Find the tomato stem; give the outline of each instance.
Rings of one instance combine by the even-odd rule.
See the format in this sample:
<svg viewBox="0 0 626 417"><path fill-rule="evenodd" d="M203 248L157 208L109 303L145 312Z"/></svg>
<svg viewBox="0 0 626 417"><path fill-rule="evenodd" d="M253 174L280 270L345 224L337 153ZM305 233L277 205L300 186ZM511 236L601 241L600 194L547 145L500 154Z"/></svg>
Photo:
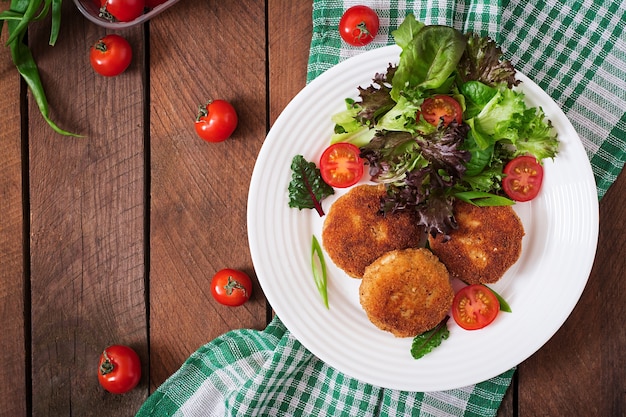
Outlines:
<svg viewBox="0 0 626 417"><path fill-rule="evenodd" d="M115 366L108 356L106 350L103 353L104 360L100 365L99 370L102 375L106 375L114 371Z"/></svg>
<svg viewBox="0 0 626 417"><path fill-rule="evenodd" d="M116 20L116 18L107 10L106 5L105 5L101 7L99 11L99 17L105 19L110 22L115 22Z"/></svg>
<svg viewBox="0 0 626 417"><path fill-rule="evenodd" d="M227 295L232 295L232 294L235 289L239 289L243 292L245 296L247 296L247 292L245 287L230 275L229 274L227 284L223 287L225 290Z"/></svg>

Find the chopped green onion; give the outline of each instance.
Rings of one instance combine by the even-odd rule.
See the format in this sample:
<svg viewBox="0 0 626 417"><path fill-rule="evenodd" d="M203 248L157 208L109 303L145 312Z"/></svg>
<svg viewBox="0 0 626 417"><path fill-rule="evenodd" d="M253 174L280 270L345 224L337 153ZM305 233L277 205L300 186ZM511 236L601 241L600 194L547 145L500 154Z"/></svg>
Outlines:
<svg viewBox="0 0 626 417"><path fill-rule="evenodd" d="M453 194L458 199L468 203L483 207L488 206L502 206L513 205L515 202L508 198L490 193L477 191L466 191Z"/></svg>
<svg viewBox="0 0 626 417"><path fill-rule="evenodd" d="M313 234L312 243L312 249L311 258L313 275L316 286L322 298L324 304L327 309L329 309L327 286L327 276L326 265L322 250L322 249L317 239Z"/></svg>

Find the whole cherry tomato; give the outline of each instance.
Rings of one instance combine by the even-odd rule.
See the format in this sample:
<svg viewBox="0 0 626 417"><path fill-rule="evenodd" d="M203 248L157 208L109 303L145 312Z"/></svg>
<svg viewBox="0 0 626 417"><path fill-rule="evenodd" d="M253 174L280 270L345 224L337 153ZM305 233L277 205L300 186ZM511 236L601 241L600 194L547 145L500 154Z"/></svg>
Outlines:
<svg viewBox="0 0 626 417"><path fill-rule="evenodd" d="M237 127L238 117L235 109L230 103L224 100L213 100L205 105L201 105L195 122L195 128L198 135L207 142L221 142L229 138Z"/></svg>
<svg viewBox="0 0 626 417"><path fill-rule="evenodd" d="M91 65L96 72L104 76L115 76L120 74L126 70L130 64L132 59L132 48L126 39L116 34L109 34L98 40L90 49L90 61Z"/></svg>
<svg viewBox="0 0 626 417"><path fill-rule="evenodd" d="M369 44L376 36L379 29L379 18L375 11L368 7L363 5L356 5L347 9L340 20L339 29L340 34L343 40L349 44L355 46L363 46Z"/></svg>
<svg viewBox="0 0 626 417"><path fill-rule="evenodd" d="M145 0L102 0L101 16L109 20L114 21L129 22L141 16L144 12L145 4Z"/></svg>
<svg viewBox="0 0 626 417"><path fill-rule="evenodd" d="M130 347L123 345L113 345L106 348L102 353L99 360L98 379L102 387L108 391L115 394L123 394L133 389L139 382L141 378L141 364L140 359L136 352Z"/></svg>
<svg viewBox="0 0 626 417"><path fill-rule="evenodd" d="M243 304L250 298L252 291L252 282L250 278L245 272L227 268L217 272L212 279L211 284L211 292L216 301L223 305L232 306L239 306Z"/></svg>

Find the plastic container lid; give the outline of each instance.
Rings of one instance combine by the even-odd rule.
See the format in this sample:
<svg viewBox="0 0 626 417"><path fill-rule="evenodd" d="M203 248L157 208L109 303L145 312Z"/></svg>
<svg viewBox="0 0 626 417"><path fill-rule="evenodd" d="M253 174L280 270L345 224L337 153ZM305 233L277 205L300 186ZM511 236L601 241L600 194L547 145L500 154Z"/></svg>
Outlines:
<svg viewBox="0 0 626 417"><path fill-rule="evenodd" d="M161 4L149 10L134 20L127 22L112 22L99 16L100 10L95 0L73 0L76 6L87 19L100 26L110 29L123 29L132 27L143 23L156 16L179 1L180 0L168 0Z"/></svg>

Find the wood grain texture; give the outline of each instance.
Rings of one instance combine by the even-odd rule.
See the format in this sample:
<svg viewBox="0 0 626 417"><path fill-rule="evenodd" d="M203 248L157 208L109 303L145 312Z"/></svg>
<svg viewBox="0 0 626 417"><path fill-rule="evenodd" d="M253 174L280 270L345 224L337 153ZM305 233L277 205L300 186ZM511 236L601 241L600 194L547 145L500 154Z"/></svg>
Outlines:
<svg viewBox="0 0 626 417"><path fill-rule="evenodd" d="M27 410L26 374L27 368L27 354L25 336L24 301L25 293L28 289L25 285L23 257L24 253L22 179L22 153L20 103L20 77L12 62L9 48L4 46L8 35L5 24L0 37L0 113L2 117L0 128L0 316L3 322L0 334L0 349L3 359L0 368L0 399L13 399L9 401L2 400L3 405L0 409L0 415L20 417L26 416ZM0 2L0 11L8 9L9 3Z"/></svg>
<svg viewBox="0 0 626 417"><path fill-rule="evenodd" d="M187 0L150 23L150 147L151 151L150 288L151 381L153 388L159 385L178 368L187 357L199 347L231 329L244 328L264 329L266 324L266 301L255 277L248 246L246 220L248 186L255 160L267 130L265 9L263 2L222 2ZM239 120L238 127L231 138L221 143L206 143L195 134L194 122L198 106L211 99L224 99L231 102L237 111ZM251 300L243 306L235 308L220 305L211 298L210 285L211 277L222 268L240 269L252 276L254 288Z"/></svg>
<svg viewBox="0 0 626 417"><path fill-rule="evenodd" d="M105 79L92 71L87 58L90 45L103 35L105 31L84 20L71 2L63 2L62 26L57 44L53 48L47 45L50 29L49 22L43 22L29 30L29 39L50 102L52 118L66 129L85 135L77 138L64 137L52 132L29 99L29 164L31 236L32 384L33 416L82 416L129 415L128 410L139 406L147 395L147 385L124 396L115 396L104 391L97 382L96 374L99 355L106 346L119 343L133 346L143 358L147 358L147 334L144 289L144 215L145 209L143 133L144 87L142 81L143 31L139 28L123 32L133 47L134 59L129 70L119 77Z"/></svg>
<svg viewBox="0 0 626 417"><path fill-rule="evenodd" d="M583 415L588 416L626 416L626 328L622 322L626 312L626 246L624 239L626 227L626 173L623 171L600 202L600 229L597 253L589 280L579 302L563 326L547 344L519 367L519 416Z"/></svg>
<svg viewBox="0 0 626 417"><path fill-rule="evenodd" d="M171 375L195 349L233 328L264 329L270 311L256 277L249 252L246 221L248 186L256 158L267 132L285 106L306 85L306 68L312 28L310 0L227 1L183 0L145 26L117 32L129 40L135 54L130 68L118 78L104 78L92 72L87 59L88 47L107 31L83 19L70 1L64 2L61 31L56 47L48 46L49 22L43 21L29 29L29 39L49 98L52 118L63 128L84 135L76 139L55 134L42 119L30 94L20 97L20 81L6 48L0 49L0 269L0 312L4 320L0 340L4 363L0 367L0 417L61 416L132 416L152 391ZM520 365L497 416L626 416L626 329L621 322L626 312L626 176L623 172L600 203L600 234L594 267L582 298L565 324L545 346ZM121 397L104 392L96 381L96 364L102 349L112 343L130 344L141 354L144 375L138 389ZM213 97L232 101L240 116L239 126L232 138L221 144L207 144L196 136L193 125L198 105ZM242 269L254 278L254 298L243 307L229 308L217 304L210 295L209 281L216 271L226 267Z"/></svg>

